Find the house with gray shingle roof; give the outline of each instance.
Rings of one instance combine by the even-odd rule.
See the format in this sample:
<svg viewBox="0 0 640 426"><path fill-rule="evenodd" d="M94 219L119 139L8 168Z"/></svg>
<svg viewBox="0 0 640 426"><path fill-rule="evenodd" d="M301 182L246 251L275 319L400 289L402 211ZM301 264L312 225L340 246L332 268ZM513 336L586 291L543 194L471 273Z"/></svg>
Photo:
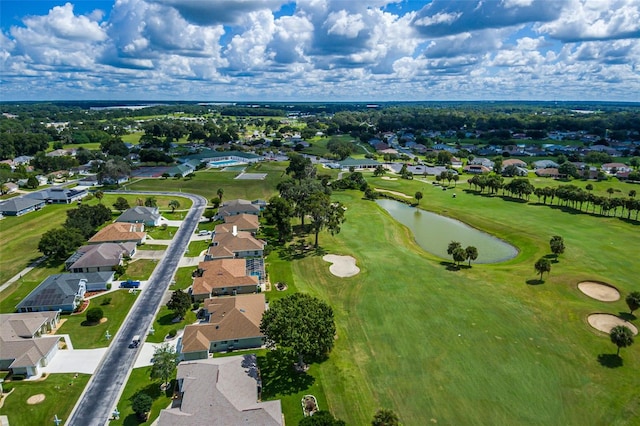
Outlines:
<svg viewBox="0 0 640 426"><path fill-rule="evenodd" d="M147 226L158 226L160 223L161 215L157 207L136 206L128 209L121 214L116 220L115 222L130 223L142 223Z"/></svg>
<svg viewBox="0 0 640 426"><path fill-rule="evenodd" d="M0 370L11 370L13 374L23 374L28 377L39 374L41 366L46 366L56 354L58 349L59 336L47 336L47 334L56 327L59 321L60 312L49 312L0 314Z"/></svg>
<svg viewBox="0 0 640 426"><path fill-rule="evenodd" d="M163 409L157 421L157 426L199 426L203 425L220 426L252 425L269 426L283 426L284 422L280 400L261 401L262 384L255 353L237 356L206 359L179 363L177 370L177 379L178 395L171 408Z"/></svg>
<svg viewBox="0 0 640 426"><path fill-rule="evenodd" d="M11 199L0 202L0 214L7 216L18 216L34 211L38 210L45 206L45 201L41 200L31 199L23 197L10 198Z"/></svg>
<svg viewBox="0 0 640 426"><path fill-rule="evenodd" d="M78 307L87 291L91 291L106 290L107 284L113 282L114 272L93 272L91 273L67 273L50 275L16 306L17 312L32 312L53 311L72 312Z"/></svg>
<svg viewBox="0 0 640 426"><path fill-rule="evenodd" d="M227 216L231 216L243 214L249 214L258 216L262 209L260 205L256 202L251 201L242 199L237 199L225 202L218 208L217 218L223 219Z"/></svg>
<svg viewBox="0 0 640 426"><path fill-rule="evenodd" d="M114 268L123 263L125 257L131 257L135 254L136 248L136 243L132 242L126 243L107 243L83 246L79 248L76 252L65 261L65 266L67 270L74 273L103 272L109 272L114 270Z"/></svg>

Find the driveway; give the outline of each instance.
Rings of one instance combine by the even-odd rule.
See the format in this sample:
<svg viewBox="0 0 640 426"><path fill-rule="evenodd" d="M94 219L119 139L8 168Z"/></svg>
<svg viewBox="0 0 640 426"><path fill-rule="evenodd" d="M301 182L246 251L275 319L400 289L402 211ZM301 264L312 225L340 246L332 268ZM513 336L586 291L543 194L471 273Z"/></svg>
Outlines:
<svg viewBox="0 0 640 426"><path fill-rule="evenodd" d="M105 348L89 349L63 349L58 351L49 364L41 369L42 372L53 373L74 373L93 374L109 348Z"/></svg>
<svg viewBox="0 0 640 426"><path fill-rule="evenodd" d="M135 361L133 368L137 368L142 367L149 366L153 364L152 360L156 349L164 343L153 343L145 342L142 346L138 355ZM175 350L178 343L181 340L183 331L182 330L178 332L178 337L166 342Z"/></svg>

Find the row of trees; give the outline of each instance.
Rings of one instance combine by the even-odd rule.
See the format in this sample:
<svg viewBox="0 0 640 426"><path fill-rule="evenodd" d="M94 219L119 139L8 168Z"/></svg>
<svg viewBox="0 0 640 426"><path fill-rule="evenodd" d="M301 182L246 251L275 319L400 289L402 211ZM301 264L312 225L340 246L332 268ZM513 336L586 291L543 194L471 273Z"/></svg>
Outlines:
<svg viewBox="0 0 640 426"><path fill-rule="evenodd" d="M75 209L67 211L67 218L62 227L52 229L44 233L39 241L38 248L39 251L55 260L64 260L87 239L94 234L97 227L112 219L111 211L101 204L94 206L82 205Z"/></svg>
<svg viewBox="0 0 640 426"><path fill-rule="evenodd" d="M448 244L447 253L451 255L458 268L460 265L460 263L468 260L470 267L471 265L471 261L476 260L478 256L478 249L474 246L468 246L464 249L460 243L461 242L453 241Z"/></svg>

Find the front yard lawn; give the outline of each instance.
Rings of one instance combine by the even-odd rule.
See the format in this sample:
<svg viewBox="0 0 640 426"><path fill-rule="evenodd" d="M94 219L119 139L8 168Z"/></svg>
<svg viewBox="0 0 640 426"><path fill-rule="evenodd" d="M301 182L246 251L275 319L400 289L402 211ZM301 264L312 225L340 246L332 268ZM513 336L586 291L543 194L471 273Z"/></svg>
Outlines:
<svg viewBox="0 0 640 426"><path fill-rule="evenodd" d="M9 386L14 388L12 392L6 399L0 413L6 415L11 425L53 425L55 415L64 422L68 419L75 404L89 380L90 375L82 374L77 375L73 374L49 374L46 379L37 381L15 381L5 384L5 388ZM27 398L38 394L44 394L44 401L38 404L32 405L27 405Z"/></svg>
<svg viewBox="0 0 640 426"><path fill-rule="evenodd" d="M193 311L189 310L182 321L178 322L172 322L175 317L172 311L167 308L164 304L160 309L153 324L154 334L147 337L147 341L153 343L161 343L165 341L165 338L168 334L170 330L178 330L182 329L187 325L192 324L196 322L196 315Z"/></svg>
<svg viewBox="0 0 640 426"><path fill-rule="evenodd" d="M131 406L134 396L139 393L144 393L148 395L153 399L153 403L147 424L150 424L158 417L161 410L168 407L171 403L171 398L176 382L172 380L170 388L163 392L160 388L161 380L150 380L151 366L138 368L133 369L126 384L117 407L120 413L120 420L111 420L108 424L113 425L135 426L142 423L138 419Z"/></svg>
<svg viewBox="0 0 640 426"><path fill-rule="evenodd" d="M83 324L86 320L86 310L82 313L78 314L61 316L61 319L66 320L58 330L58 334L69 334L73 345L75 349L87 349L105 347L109 345L109 342L105 336L108 330L113 337L115 335L135 301L136 295L125 290L118 290L90 299L90 304L88 308L98 307L102 309L105 317L107 321L96 325L88 326ZM111 298L111 302L105 306L101 303L107 298Z"/></svg>
<svg viewBox="0 0 640 426"><path fill-rule="evenodd" d="M173 284L169 287L171 291L179 289L184 290L188 288L192 284L193 280L192 273L197 268L189 266L191 267L186 267L178 268L174 277L175 284Z"/></svg>
<svg viewBox="0 0 640 426"><path fill-rule="evenodd" d="M199 240L197 241L193 241L189 243L188 250L189 256L199 256L202 251L206 250L209 246L209 240Z"/></svg>
<svg viewBox="0 0 640 426"><path fill-rule="evenodd" d="M174 227L166 226L168 227L160 226L158 227L149 227L145 229L149 237L153 239L160 240L171 240L175 234L179 227ZM153 240L150 241L153 243Z"/></svg>
<svg viewBox="0 0 640 426"><path fill-rule="evenodd" d="M153 259L140 259L130 262L126 268L126 273L120 277L120 280L125 280L129 279L136 280L148 280L151 275L157 264L157 260Z"/></svg>

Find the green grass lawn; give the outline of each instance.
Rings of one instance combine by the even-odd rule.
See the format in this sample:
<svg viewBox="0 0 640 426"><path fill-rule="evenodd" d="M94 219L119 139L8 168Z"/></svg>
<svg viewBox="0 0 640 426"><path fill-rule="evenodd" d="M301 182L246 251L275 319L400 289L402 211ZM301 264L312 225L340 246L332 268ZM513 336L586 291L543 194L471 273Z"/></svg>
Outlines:
<svg viewBox="0 0 640 426"><path fill-rule="evenodd" d="M154 251L165 250L167 249L167 245L155 244L146 244L146 243L137 247L137 250L147 250Z"/></svg>
<svg viewBox="0 0 640 426"><path fill-rule="evenodd" d="M200 240L196 241L193 241L189 243L188 250L188 255L191 256L199 256L200 253L208 248L209 246L210 241L206 240Z"/></svg>
<svg viewBox="0 0 640 426"><path fill-rule="evenodd" d="M164 304L160 309L153 324L154 334L148 336L146 340L153 343L161 343L165 341L165 338L168 334L170 330L178 330L183 329L186 325L193 324L196 320L196 315L192 310L187 311L185 318L179 322L173 322L174 315Z"/></svg>
<svg viewBox="0 0 640 426"><path fill-rule="evenodd" d="M147 232L147 236L151 238L150 242L152 243L153 239L162 240L171 240L175 234L179 227L175 227L167 226L168 227L161 226L156 227L145 227L145 231Z"/></svg>
<svg viewBox="0 0 640 426"><path fill-rule="evenodd" d="M153 259L139 259L128 263L128 265L126 268L126 273L119 278L123 281L129 279L136 280L148 280L151 275L157 264L157 260Z"/></svg>
<svg viewBox="0 0 640 426"><path fill-rule="evenodd" d="M334 308L338 332L336 345L328 361L317 365L317 378L323 385L330 411L349 424L368 424L378 407L393 408L407 425L435 422L446 424L630 424L640 416L640 395L637 391L637 372L640 367L640 345L622 350L623 367L608 368L615 349L606 335L591 329L585 319L590 312L627 312L625 301L605 303L589 299L575 288L580 280L593 279L612 283L624 293L640 289L629 256L640 249L640 239L633 237L639 228L618 219L567 214L547 207L509 202L499 198L479 197L458 191L458 198L452 199L450 193L425 185L423 207L453 216L515 244L521 251L515 259L501 264L479 266L450 272L440 259L421 250L408 231L371 202L361 200L361 193L333 193L348 207L347 220L338 235L321 234L320 245L329 253L353 255L362 271L356 277L342 279L332 276L321 256L309 256L290 263L296 288L327 300ZM567 249L542 285L528 285L537 278L532 266L539 257L549 253L548 242L551 235L563 235ZM270 278L289 280L286 267L270 257ZM421 183L404 181L396 188L412 195Z"/></svg>
<svg viewBox="0 0 640 426"><path fill-rule="evenodd" d="M76 377L72 374L50 374L46 379L39 381L24 381L10 382L14 389L6 399L0 411L0 415L7 415L10 425L53 425L56 414L63 422L67 421L75 404L89 380L90 375L80 374ZM43 402L35 405L27 405L26 401L30 397L38 394L44 394L45 398Z"/></svg>
<svg viewBox="0 0 640 426"><path fill-rule="evenodd" d="M150 414L149 419L145 424L150 424L159 416L160 410L166 408L170 405L173 388L169 389L165 392L160 390L161 380L150 379L151 370L151 366L133 369L132 370L119 401L117 407L120 413L120 420L111 420L108 424L113 425L135 426L141 424L132 409L131 404L133 399L137 393L146 393L154 400ZM175 387L175 379L171 384Z"/></svg>
<svg viewBox="0 0 640 426"><path fill-rule="evenodd" d="M113 337L118 330L127 315L137 296L125 290L119 290L96 297L92 299L88 308L98 307L102 309L105 317L108 321L95 325L86 325L86 310L84 313L62 316L61 319L66 320L59 329L58 334L69 334L73 345L75 349L89 349L109 346L109 342L105 336L108 330ZM107 298L111 298L111 302L106 305L101 304Z"/></svg>
<svg viewBox="0 0 640 426"><path fill-rule="evenodd" d="M175 284L172 284L169 289L172 291L177 289L184 290L191 285L193 280L192 275L193 271L197 268L193 267L181 267L183 268L178 268L176 273L174 277Z"/></svg>

